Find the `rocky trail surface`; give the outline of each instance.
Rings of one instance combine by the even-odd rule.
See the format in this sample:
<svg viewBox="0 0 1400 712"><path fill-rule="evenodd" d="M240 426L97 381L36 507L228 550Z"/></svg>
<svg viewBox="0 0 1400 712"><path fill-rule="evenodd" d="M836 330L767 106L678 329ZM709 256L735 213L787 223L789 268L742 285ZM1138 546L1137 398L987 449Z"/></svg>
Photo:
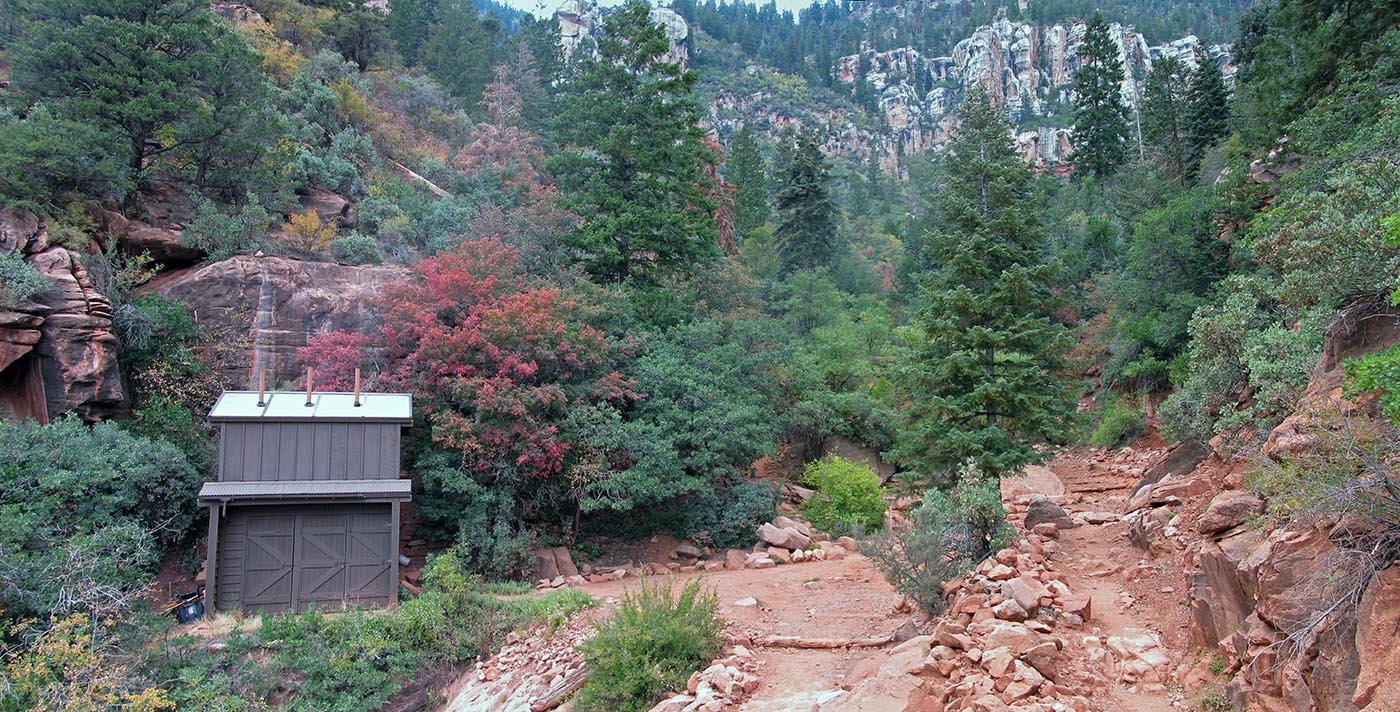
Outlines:
<svg viewBox="0 0 1400 712"><path fill-rule="evenodd" d="M657 710L738 710L742 712L956 711L999 712L1003 710L1149 712L1191 708L1176 678L1185 670L1189 613L1181 570L1151 563L1131 542L1134 518L1121 515L1150 460L1160 460L1161 450L1077 451L1004 483L1002 496L1022 538L950 589L948 610L939 618L919 617L870 560L858 554L776 566L676 573L681 580L699 576L717 595L730 643L718 664L692 678L690 690L658 705ZM477 710L538 709L547 691L564 684L582 667L571 647L588 629L576 621L554 636L517 637L501 654L460 680L445 709L461 712ZM635 578L581 583L578 587L604 603L600 615L636 582Z"/></svg>

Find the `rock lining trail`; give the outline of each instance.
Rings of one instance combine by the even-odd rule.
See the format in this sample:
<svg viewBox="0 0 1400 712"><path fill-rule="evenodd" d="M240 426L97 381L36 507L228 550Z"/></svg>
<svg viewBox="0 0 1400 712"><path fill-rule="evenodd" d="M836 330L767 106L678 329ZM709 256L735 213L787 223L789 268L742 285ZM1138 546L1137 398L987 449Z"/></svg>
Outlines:
<svg viewBox="0 0 1400 712"><path fill-rule="evenodd" d="M1064 673L1052 685L1077 704L1060 704L1049 699L1040 706L1003 707L979 706L969 698L947 709L1044 709L1159 712L1189 708L1183 692L1170 678L1185 656L1187 616L1182 573L1147 563L1144 553L1129 542L1129 526L1119 514L1148 461L1161 451L1118 451L1074 450L1044 467L1029 468L1027 476L1004 479L1003 496L1014 523L1021 524L1031 499L1042 495L1058 501L1078 526L1059 530L1045 551L1045 581L1062 580L1075 595L1091 597L1093 615L1079 627L1053 627L1054 639L1063 640ZM675 574L682 581L698 576L716 593L731 642L753 655L744 666L758 676L757 686L738 703L713 707L744 712L830 712L915 710L941 712L936 697L908 697L905 687L887 684L889 664L910 657L904 646L800 648L762 644L779 635L808 641L870 641L896 634L895 642L940 628L941 619L920 620L870 560L858 554L840 558L763 568ZM579 585L580 589L610 606L638 582L632 578ZM917 656L926 669L934 662L926 644ZM445 708L457 712L477 709L459 700ZM678 697L668 709L683 710L689 700ZM981 581L996 562L990 560L978 569ZM1052 539L1023 532L1024 537L1046 543Z"/></svg>

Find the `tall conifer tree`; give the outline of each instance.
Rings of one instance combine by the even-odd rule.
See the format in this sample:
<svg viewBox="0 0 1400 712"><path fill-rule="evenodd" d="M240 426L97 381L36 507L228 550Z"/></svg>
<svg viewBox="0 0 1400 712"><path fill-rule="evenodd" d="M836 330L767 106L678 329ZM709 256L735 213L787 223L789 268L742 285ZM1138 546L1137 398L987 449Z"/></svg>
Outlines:
<svg viewBox="0 0 1400 712"><path fill-rule="evenodd" d="M1205 152L1225 137L1229 129L1228 89L1225 84L1223 74L1217 62L1204 53L1197 55L1197 67L1191 76L1187 123L1191 151L1190 158L1193 168L1198 165Z"/></svg>
<svg viewBox="0 0 1400 712"><path fill-rule="evenodd" d="M830 165L820 148L814 132L804 131L798 135L795 148L781 175L781 185L776 196L776 206L780 213L775 233L783 272L828 267L835 256L837 247L837 207L830 193Z"/></svg>
<svg viewBox="0 0 1400 712"><path fill-rule="evenodd" d="M1119 50L1111 35L1109 26L1100 13L1096 12L1088 22L1084 41L1079 50L1080 66L1074 81L1074 108L1075 124L1072 139L1075 162L1080 171L1100 178L1112 175L1126 160L1129 137L1129 111L1122 101L1121 88L1124 77L1124 70L1119 57Z"/></svg>
<svg viewBox="0 0 1400 712"><path fill-rule="evenodd" d="M630 280L655 281L661 274L683 271L718 256L712 200L706 196L711 180L703 170L717 160L706 146L697 106L691 96L698 74L664 59L670 45L663 28L651 21L649 6L642 0L633 0L606 18L596 57L584 57L564 89L553 124L557 141L566 148L548 164L566 194L565 206L582 216L586 222L569 241L590 273L599 281L625 283Z"/></svg>
<svg viewBox="0 0 1400 712"><path fill-rule="evenodd" d="M769 181L764 160L755 133L745 125L736 135L731 144L725 172L725 179L735 187L735 227L740 237L746 237L767 222L771 214L769 198Z"/></svg>
<svg viewBox="0 0 1400 712"><path fill-rule="evenodd" d="M1189 97L1187 67L1174 57L1165 57L1154 63L1145 87L1141 116L1144 143L1152 148L1154 156L1171 176L1179 181L1185 181L1191 173L1188 169L1191 144L1187 123L1187 108Z"/></svg>
<svg viewBox="0 0 1400 712"><path fill-rule="evenodd" d="M896 452L913 469L934 482L956 478L968 467L979 476L998 477L1048 456L1034 446L1065 440L1073 402L1057 374L1071 340L1067 329L1050 321L1052 270L1045 260L1046 241L1031 196L1031 172L1016 156L1009 127L985 95L977 91L959 109L961 120L945 161L946 181L935 197L940 225L925 238L935 268L922 285L923 304L913 331L917 338L904 371L906 429Z"/></svg>

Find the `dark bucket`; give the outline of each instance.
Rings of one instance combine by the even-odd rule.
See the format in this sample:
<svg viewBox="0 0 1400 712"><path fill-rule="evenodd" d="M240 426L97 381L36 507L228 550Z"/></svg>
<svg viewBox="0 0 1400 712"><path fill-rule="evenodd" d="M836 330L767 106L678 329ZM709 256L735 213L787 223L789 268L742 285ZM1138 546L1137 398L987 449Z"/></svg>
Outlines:
<svg viewBox="0 0 1400 712"><path fill-rule="evenodd" d="M204 606L202 602L197 601L181 605L177 610L176 614L178 622L182 624L189 623L198 619L204 614Z"/></svg>

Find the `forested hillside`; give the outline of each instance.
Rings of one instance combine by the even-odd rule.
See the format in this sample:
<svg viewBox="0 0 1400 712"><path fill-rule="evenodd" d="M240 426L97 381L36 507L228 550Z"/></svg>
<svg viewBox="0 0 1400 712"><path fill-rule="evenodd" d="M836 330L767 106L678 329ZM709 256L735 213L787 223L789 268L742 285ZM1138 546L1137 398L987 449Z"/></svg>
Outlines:
<svg viewBox="0 0 1400 712"><path fill-rule="evenodd" d="M1384 347L1346 363L1340 417L1364 422L1359 441L1324 451L1260 450L1303 397L1336 319L1389 319L1400 259L1400 12L1390 3L1284 0L1241 2L824 3L791 17L769 6L676 1L667 15L638 0L561 20L468 0L315 1L17 0L0 5L0 679L0 710L401 709L519 628L558 626L593 601L569 588L531 597L541 550L564 547L600 573L655 536L675 536L700 557L754 546L756 529L798 508L834 536L888 534L890 581L935 614L946 584L1006 543L997 483L1072 446L1120 447L1145 434L1208 448L1220 458L1267 459L1249 486L1269 501L1268 526L1316 515L1357 519L1348 551L1368 551L1366 578L1394 562L1398 520L1372 497L1395 489L1390 450L1400 349ZM195 495L218 474L219 434L204 417L222 390L254 389L411 392L415 419L404 432L401 472L412 481L411 568L394 611L226 616L200 639L169 636L171 621L151 613L206 567L206 519ZM628 599L672 612L683 667L634 678L649 624L614 630L586 653L597 675L580 697L586 709L645 709L717 653L713 610L690 588L679 600Z"/></svg>

